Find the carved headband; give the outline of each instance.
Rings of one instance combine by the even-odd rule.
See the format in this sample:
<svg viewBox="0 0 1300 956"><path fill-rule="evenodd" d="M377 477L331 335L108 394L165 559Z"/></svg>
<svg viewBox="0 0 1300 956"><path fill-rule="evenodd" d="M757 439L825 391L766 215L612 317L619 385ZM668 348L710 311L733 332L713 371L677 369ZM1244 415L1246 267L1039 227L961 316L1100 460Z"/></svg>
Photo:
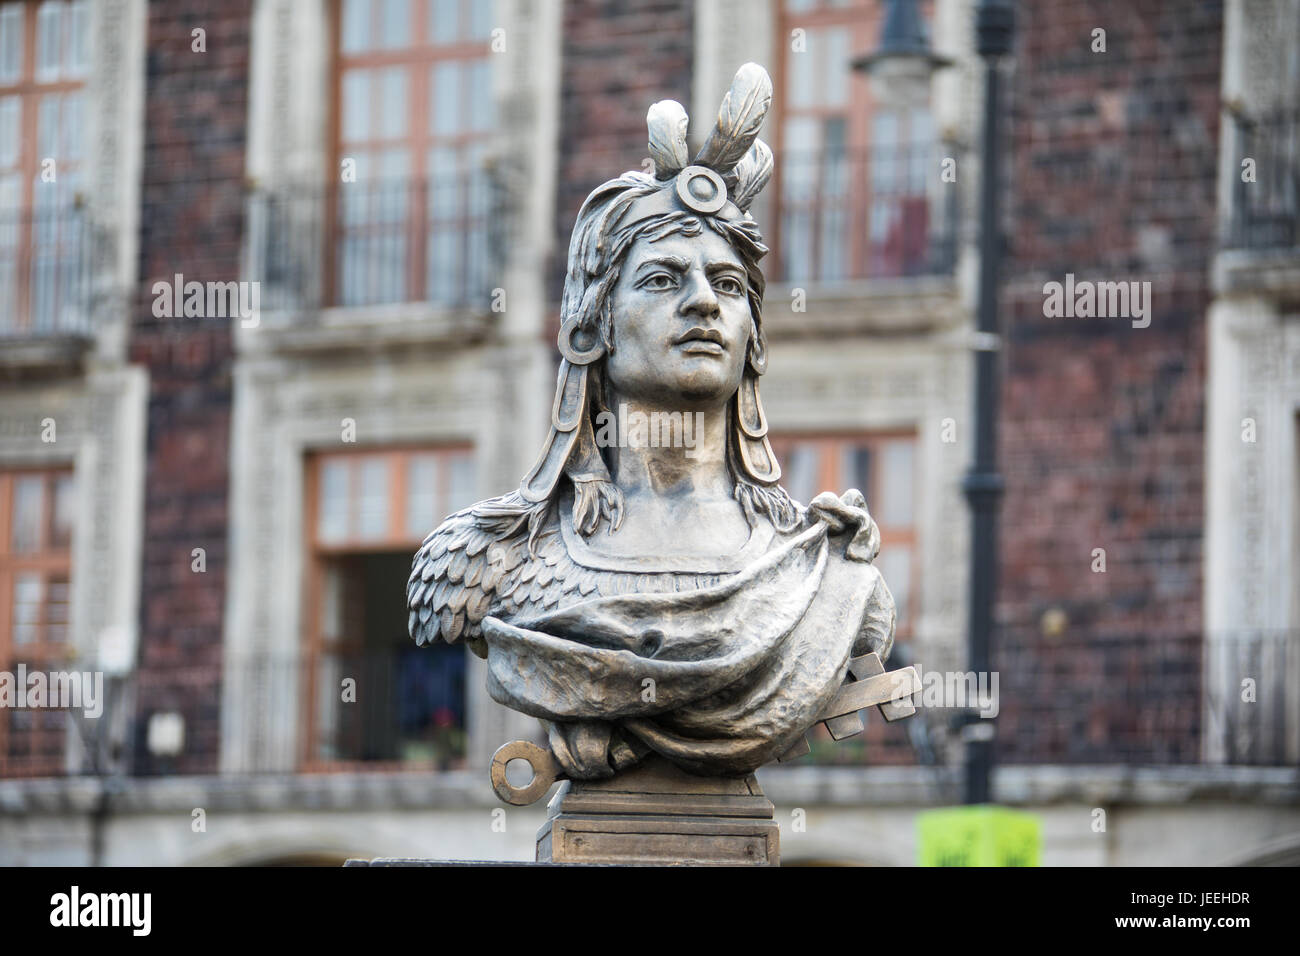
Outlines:
<svg viewBox="0 0 1300 956"><path fill-rule="evenodd" d="M701 165L690 165L677 174L675 188L664 187L631 203L628 209L620 218L620 224L628 224L665 215L675 211L683 211L715 216L722 219L735 220L744 218L747 214L738 208L729 198L729 191L723 178L716 171Z"/></svg>

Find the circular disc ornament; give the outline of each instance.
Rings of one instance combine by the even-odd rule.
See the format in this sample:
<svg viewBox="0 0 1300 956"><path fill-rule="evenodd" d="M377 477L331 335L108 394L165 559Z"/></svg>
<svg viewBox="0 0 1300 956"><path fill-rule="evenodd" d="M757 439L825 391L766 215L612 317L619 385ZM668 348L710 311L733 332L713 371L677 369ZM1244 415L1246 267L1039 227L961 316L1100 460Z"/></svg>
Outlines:
<svg viewBox="0 0 1300 956"><path fill-rule="evenodd" d="M505 802L518 806L523 806L533 803L545 795L551 784L564 776L562 769L552 752L529 741L517 740L501 746L494 754L490 766L490 777L495 793ZM515 759L522 759L532 768L533 778L526 786L516 787L508 781L506 774L508 764Z"/></svg>
<svg viewBox="0 0 1300 956"><path fill-rule="evenodd" d="M701 214L712 214L722 209L728 199L726 186L720 175L713 170L703 166L691 165L682 170L677 177L676 188L679 197L688 208Z"/></svg>
<svg viewBox="0 0 1300 956"><path fill-rule="evenodd" d="M603 356L605 352L604 345L597 337L595 344L586 349L579 348L574 342L574 336L582 334L576 317L571 317L563 323L558 339L558 347L562 354L572 365L579 366L589 365Z"/></svg>

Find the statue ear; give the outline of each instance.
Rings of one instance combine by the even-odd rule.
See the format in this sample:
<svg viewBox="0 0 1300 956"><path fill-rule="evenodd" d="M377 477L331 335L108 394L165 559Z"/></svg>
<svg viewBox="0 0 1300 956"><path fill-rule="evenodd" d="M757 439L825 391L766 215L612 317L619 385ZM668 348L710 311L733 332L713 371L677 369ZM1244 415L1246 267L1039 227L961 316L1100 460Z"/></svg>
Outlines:
<svg viewBox="0 0 1300 956"><path fill-rule="evenodd" d="M765 373L767 364L767 349L765 337L758 325L754 323L750 339L747 358L748 364L755 374L760 376Z"/></svg>

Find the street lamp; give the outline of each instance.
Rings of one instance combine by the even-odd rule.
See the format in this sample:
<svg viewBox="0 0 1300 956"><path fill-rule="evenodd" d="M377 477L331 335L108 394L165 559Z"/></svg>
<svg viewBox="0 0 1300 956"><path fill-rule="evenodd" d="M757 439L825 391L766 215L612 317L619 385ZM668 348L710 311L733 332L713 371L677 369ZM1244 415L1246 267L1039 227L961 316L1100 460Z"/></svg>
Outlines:
<svg viewBox="0 0 1300 956"><path fill-rule="evenodd" d="M898 143L874 144L873 160L891 164L904 157L909 169L914 161L921 160L928 168L934 145L915 123L914 116L930 114L932 80L934 72L954 64L951 59L934 53L930 45L926 25L915 0L884 0L885 8L878 46L875 51L853 58L851 69L867 74L873 101L881 111L888 111L897 118L899 131L908 130L907 139ZM934 266L952 262L951 225L956 218L955 190L931 190L929 198L928 221L932 224L947 220L950 229L927 229L930 247L925 254ZM899 212L909 215L915 196L900 197ZM911 274L917 263L904 265L904 274ZM911 171L904 176L907 183L915 182Z"/></svg>
<svg viewBox="0 0 1300 956"><path fill-rule="evenodd" d="M962 486L971 510L970 577L967 636L969 666L976 674L989 673L993 606L998 570L996 520L1004 483L997 468L996 434L999 400L999 359L998 284L1003 245L999 222L1002 143L998 127L1001 111L1002 79L998 63L1010 51L1014 25L1014 0L978 0L976 11L976 48L985 65L979 216L980 257L975 342L974 457ZM876 102L910 106L924 105L933 71L952 62L931 52L916 0L888 0L878 50L853 60L853 69L869 72ZM968 713L961 732L967 748L962 801L968 804L990 803L993 724Z"/></svg>
<svg viewBox="0 0 1300 956"><path fill-rule="evenodd" d="M1002 92L1001 59L1010 52L1014 25L1014 0L979 0L976 10L976 47L985 64L979 215L980 263L978 278L975 369L975 449L973 462L962 484L972 513L968 630L969 665L976 674L989 673L993 606L998 583L997 514L1005 484L997 466L996 430L1000 397L998 285L1004 243L1000 226L1002 140L999 131ZM990 722L970 719L963 728L966 750L964 803L982 804L991 802L991 774L994 728Z"/></svg>
<svg viewBox="0 0 1300 956"><path fill-rule="evenodd" d="M885 0L886 9L878 48L874 52L854 58L851 62L852 69L868 74L875 101L896 107L915 107L928 105L931 77L936 70L953 64L950 59L936 54L931 49L923 20L915 0Z"/></svg>

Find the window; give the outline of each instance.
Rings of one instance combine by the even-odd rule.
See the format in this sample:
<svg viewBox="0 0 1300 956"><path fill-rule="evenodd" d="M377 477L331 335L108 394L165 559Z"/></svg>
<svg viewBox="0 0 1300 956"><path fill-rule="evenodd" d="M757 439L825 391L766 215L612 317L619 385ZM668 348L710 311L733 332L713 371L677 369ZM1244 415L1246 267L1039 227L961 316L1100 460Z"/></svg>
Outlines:
<svg viewBox="0 0 1300 956"><path fill-rule="evenodd" d="M86 0L0 3L0 333L45 332L63 327L80 279L84 251L83 214L76 201L82 170L85 126L83 85L88 71L87 39L88 13Z"/></svg>
<svg viewBox="0 0 1300 956"><path fill-rule="evenodd" d="M1233 202L1226 238L1228 248L1273 249L1293 249L1300 246L1300 107L1284 106L1252 114L1238 109L1229 114L1235 139L1234 155L1254 159L1255 177L1249 180L1240 176L1233 177Z"/></svg>
<svg viewBox="0 0 1300 956"><path fill-rule="evenodd" d="M933 269L927 180L935 171L933 152L934 133L928 109L895 109L873 102L866 77L851 70L851 59L877 46L881 5L873 0L782 0L779 35L783 37L778 103L776 192L780 208L776 223L777 274L784 281L833 281L878 276L908 276ZM928 18L930 4L921 5Z"/></svg>
<svg viewBox="0 0 1300 956"><path fill-rule="evenodd" d="M0 471L0 671L15 675L22 664L28 674L65 669L70 648L68 632L71 524L74 486L71 471ZM63 772L67 712L50 709L25 709L0 707L0 776L45 776Z"/></svg>
<svg viewBox="0 0 1300 956"><path fill-rule="evenodd" d="M461 765L465 752L465 648L457 646L416 647L408 636L405 590L413 556L425 536L447 515L476 501L475 465L469 448L427 450L390 450L314 455L307 469L307 668L305 765L311 770L360 761L382 765L448 768ZM347 679L353 680L353 700L344 700Z"/></svg>
<svg viewBox="0 0 1300 956"><path fill-rule="evenodd" d="M1224 18L1224 122L1229 131L1226 168L1231 204L1224 237L1226 248L1278 251L1300 247L1300 5L1293 3L1232 4ZM1241 163L1250 158L1252 175L1246 177Z"/></svg>
<svg viewBox="0 0 1300 956"><path fill-rule="evenodd" d="M914 432L844 436L773 436L773 447L783 467L782 484L794 499L805 505L820 492L830 490L838 494L855 487L866 496L869 511L881 530L882 548L876 563L893 595L898 609L898 635L909 636L916 598L913 585L916 560L915 508L913 498L916 442Z"/></svg>
<svg viewBox="0 0 1300 956"><path fill-rule="evenodd" d="M466 302L487 288L492 189L485 166L487 138L495 123L489 52L492 4L471 0L342 0L338 7L336 74L336 168L342 171L334 213L334 298L337 304L354 306L399 301L428 301L447 305ZM348 167L355 171L355 181L348 181Z"/></svg>

